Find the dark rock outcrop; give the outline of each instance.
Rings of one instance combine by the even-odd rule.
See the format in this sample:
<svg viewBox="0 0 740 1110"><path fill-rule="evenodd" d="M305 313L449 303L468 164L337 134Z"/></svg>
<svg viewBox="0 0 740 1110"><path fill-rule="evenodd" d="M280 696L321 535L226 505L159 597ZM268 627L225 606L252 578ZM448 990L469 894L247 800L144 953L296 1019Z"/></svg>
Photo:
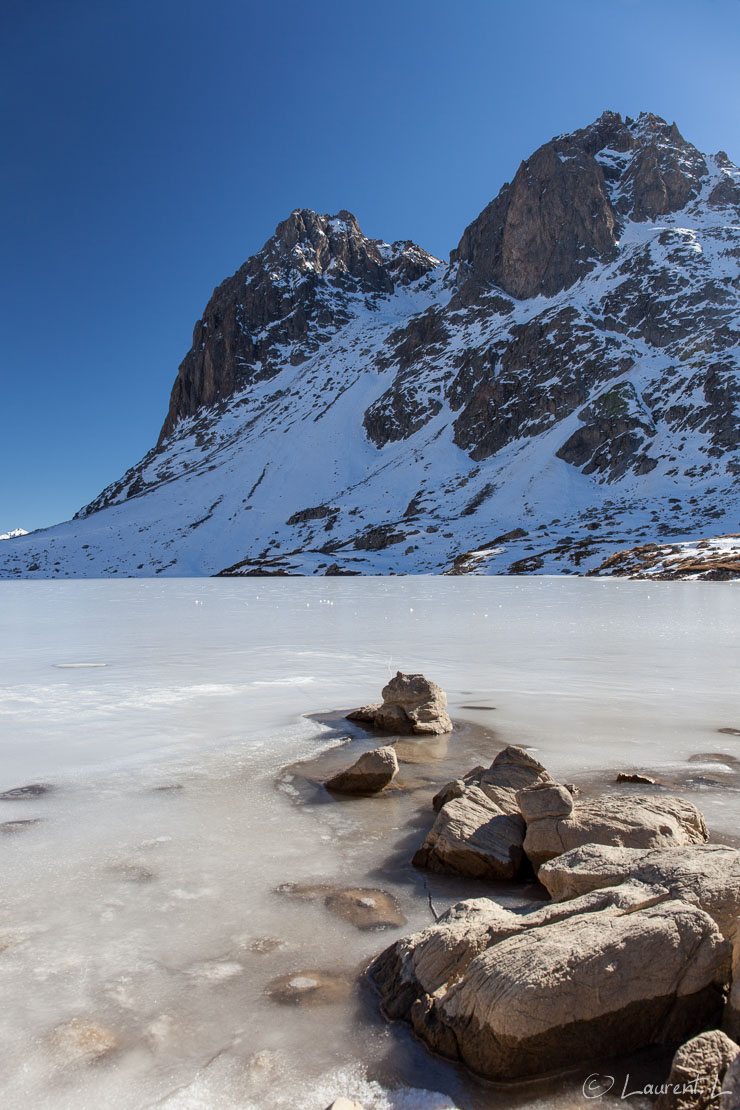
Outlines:
<svg viewBox="0 0 740 1110"><path fill-rule="evenodd" d="M159 437L161 443L173 430L178 421L256 381L272 377L280 369L287 345L291 362L300 363L350 318L349 298L392 294L396 284L407 284L432 269L437 261L410 242L395 244L389 257L384 257L378 241L365 238L353 214L343 210L333 217L298 208L283 222L262 249L216 289L202 317L195 325L192 347L181 364L173 389L168 414Z"/></svg>

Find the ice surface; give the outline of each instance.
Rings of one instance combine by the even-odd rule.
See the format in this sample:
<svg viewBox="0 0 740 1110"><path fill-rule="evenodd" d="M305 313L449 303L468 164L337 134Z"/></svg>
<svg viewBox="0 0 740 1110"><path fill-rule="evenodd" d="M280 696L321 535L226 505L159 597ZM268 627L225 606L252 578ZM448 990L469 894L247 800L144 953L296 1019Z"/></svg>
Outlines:
<svg viewBox="0 0 740 1110"><path fill-rule="evenodd" d="M398 790L380 798L302 805L295 775L276 790L275 774L285 765L342 740L302 714L353 707L374 699L394 670L423 671L448 691L453 720L473 719L495 729L496 741L460 731L419 760L399 746L401 773L428 776L427 795L456 770L490 760L503 743L525 743L559 777L577 781L608 771L643 767L658 775L729 775L739 739L717 729L740 727L740 711L733 665L740 594L732 585L556 579L341 579L4 583L0 588L0 791L37 781L55 789L30 799L1 802L0 821L39 820L1 837L4 862L0 926L1 1038L4 1046L0 1104L8 1110L140 1110L144 1107L320 1110L341 1093L357 1099L369 1110L436 1110L487 1107L486 1096L449 1066L428 1056L403 1030L384 1025L366 991L353 988L341 1003L283 1006L263 994L277 976L300 983L327 969L354 982L369 959L401 932L429 923L429 906L397 864L411 854L418 794ZM397 898L410 924L403 929L364 934L326 911L321 899L301 900L276 892L285 883L382 886ZM702 806L715 830L737 827L739 793L709 784L681 791ZM433 892L438 909L452 898L442 886ZM58 663L99 662L107 666L59 668Z"/></svg>

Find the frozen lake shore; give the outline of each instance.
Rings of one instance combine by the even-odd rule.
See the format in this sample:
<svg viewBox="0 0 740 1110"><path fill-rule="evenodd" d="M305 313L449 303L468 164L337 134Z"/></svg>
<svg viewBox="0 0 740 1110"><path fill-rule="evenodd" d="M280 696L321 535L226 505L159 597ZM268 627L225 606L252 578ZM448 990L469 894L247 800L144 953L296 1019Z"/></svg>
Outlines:
<svg viewBox="0 0 740 1110"><path fill-rule="evenodd" d="M0 822L37 821L3 834L4 897L0 913L0 969L6 1002L0 1021L6 1051L1 1100L6 1107L302 1107L320 1110L339 1094L350 1094L370 1108L573 1104L573 1081L492 1093L426 1053L406 1033L381 1022L373 998L355 983L359 972L392 938L431 920L424 881L409 863L433 817L429 802L438 785L511 743L527 744L555 774L596 790L611 786L618 770L648 770L703 809L715 839L729 842L739 814L740 715L732 666L740 595L731 584L634 583L549 579L338 580L12 583L2 586L2 791L37 782L55 787L46 795L1 801ZM382 798L341 801L311 797L285 766L320 756L320 768L343 765L370 742L359 727L321 715L370 700L399 667L424 671L447 690L457 730L447 742L405 741L398 788ZM408 924L373 934L327 911L323 898L299 898L277 889L288 882L303 887L378 887L392 894ZM322 1007L286 1006L269 992L276 981L332 970L337 993ZM471 893L469 883L430 879L437 909ZM501 890L497 896L516 905L523 892ZM100 1035L79 1033L87 1021Z"/></svg>

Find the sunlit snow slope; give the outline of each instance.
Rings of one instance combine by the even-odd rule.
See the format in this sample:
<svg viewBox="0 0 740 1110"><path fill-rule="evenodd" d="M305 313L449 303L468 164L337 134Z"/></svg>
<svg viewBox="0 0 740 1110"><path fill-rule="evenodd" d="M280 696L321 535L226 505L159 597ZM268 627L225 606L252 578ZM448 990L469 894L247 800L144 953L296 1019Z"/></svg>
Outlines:
<svg viewBox="0 0 740 1110"><path fill-rule="evenodd" d="M327 217L297 209L256 256L214 292L179 371L159 445L70 522L3 542L0 573L4 577L243 573L585 573L621 549L656 540L683 541L740 530L740 424L738 412L740 353L740 172L723 153L705 158L666 122L645 113L636 122L608 112L588 128L552 140L533 155L466 231L447 265L412 244L366 240L350 213Z"/></svg>

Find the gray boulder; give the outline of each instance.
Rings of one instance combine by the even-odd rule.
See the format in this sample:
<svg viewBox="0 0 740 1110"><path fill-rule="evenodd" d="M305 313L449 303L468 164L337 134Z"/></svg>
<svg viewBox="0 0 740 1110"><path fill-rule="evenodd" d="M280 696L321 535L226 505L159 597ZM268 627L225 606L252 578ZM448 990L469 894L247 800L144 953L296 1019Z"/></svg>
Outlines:
<svg viewBox="0 0 740 1110"><path fill-rule="evenodd" d="M523 850L536 869L549 860L579 846L591 843L634 848L656 848L704 843L709 836L702 814L689 802L677 797L653 797L622 795L605 795L599 797L579 800L568 815L538 814L531 810Z"/></svg>
<svg viewBox="0 0 740 1110"><path fill-rule="evenodd" d="M730 950L712 919L698 907L676 900L660 901L662 894L636 884L618 891L598 892L567 906L549 907L523 918L479 899L455 907L435 925L392 946L373 963L369 974L384 997L387 1015L407 1018L422 1041L438 1054L462 1062L479 1075L494 1080L527 1076L601 1056L630 1052L644 1046L686 1038L698 1032L720 1012Z"/></svg>
<svg viewBox="0 0 740 1110"><path fill-rule="evenodd" d="M325 785L327 789L333 792L349 794L372 794L377 793L386 787L398 773L398 762L395 751L390 747L380 747L364 754L350 767L334 775L326 781Z"/></svg>
<svg viewBox="0 0 740 1110"><path fill-rule="evenodd" d="M737 919L740 912L740 850L721 845L700 845L651 849L640 849L594 844L587 844L561 855L540 867L538 877L554 901L564 901L601 888L614 887L628 879L663 888L673 896L698 905L712 917L725 937L733 940L737 933Z"/></svg>

